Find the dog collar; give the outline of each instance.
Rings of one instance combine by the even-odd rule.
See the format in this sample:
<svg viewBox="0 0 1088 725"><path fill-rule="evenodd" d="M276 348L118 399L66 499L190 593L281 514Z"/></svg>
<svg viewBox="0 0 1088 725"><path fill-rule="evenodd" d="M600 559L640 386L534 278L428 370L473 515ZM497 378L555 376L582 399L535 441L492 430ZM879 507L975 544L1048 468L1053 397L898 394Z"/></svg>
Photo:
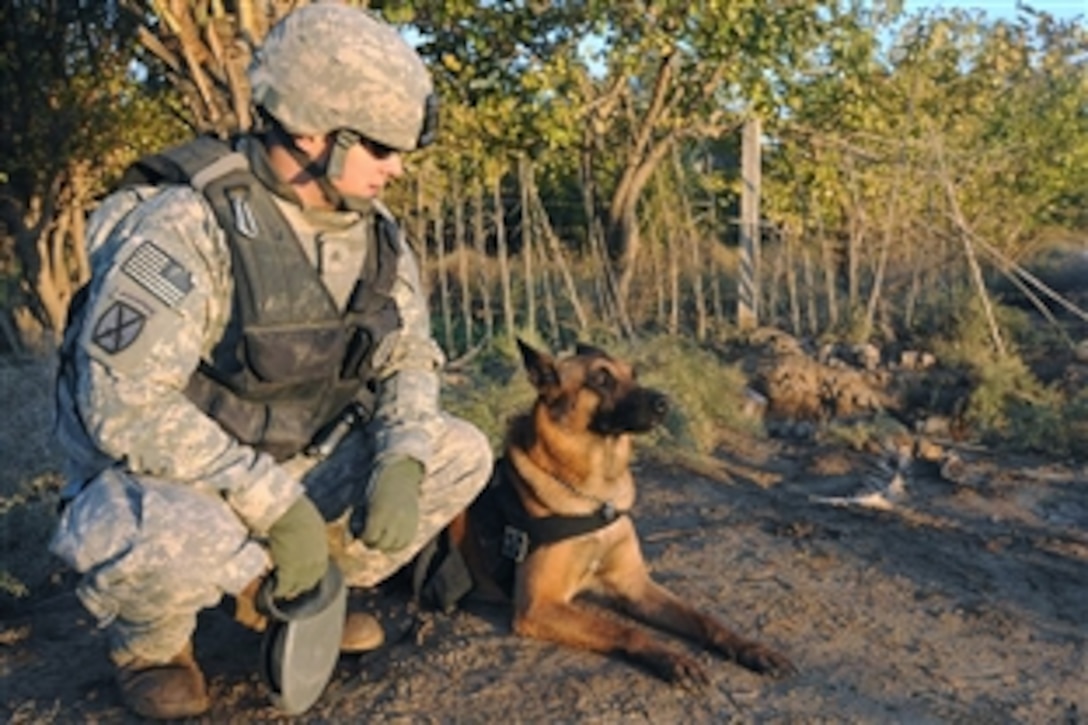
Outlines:
<svg viewBox="0 0 1088 725"><path fill-rule="evenodd" d="M591 519L598 517L609 523L621 514L626 512L620 512L612 501L600 498L587 493L579 489L561 477L553 474L548 475L575 497L598 504L598 509L594 513L583 516L547 517L551 518L571 518L578 519L582 518ZM511 468L514 464L508 463Z"/></svg>

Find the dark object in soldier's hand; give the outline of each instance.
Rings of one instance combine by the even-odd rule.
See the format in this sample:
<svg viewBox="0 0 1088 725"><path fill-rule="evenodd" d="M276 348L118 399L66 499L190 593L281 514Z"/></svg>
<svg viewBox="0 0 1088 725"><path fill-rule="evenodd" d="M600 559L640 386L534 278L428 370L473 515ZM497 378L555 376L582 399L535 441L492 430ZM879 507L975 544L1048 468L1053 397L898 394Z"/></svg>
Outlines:
<svg viewBox="0 0 1088 725"><path fill-rule="evenodd" d="M260 659L260 675L270 691L270 699L277 708L290 715L298 715L309 709L322 694L331 677L339 657L340 645L347 608L347 591L338 567L330 561L325 574L317 586L288 600L278 599L274 596L276 585L274 572L265 579L256 596L257 608L271 620L262 643Z"/></svg>

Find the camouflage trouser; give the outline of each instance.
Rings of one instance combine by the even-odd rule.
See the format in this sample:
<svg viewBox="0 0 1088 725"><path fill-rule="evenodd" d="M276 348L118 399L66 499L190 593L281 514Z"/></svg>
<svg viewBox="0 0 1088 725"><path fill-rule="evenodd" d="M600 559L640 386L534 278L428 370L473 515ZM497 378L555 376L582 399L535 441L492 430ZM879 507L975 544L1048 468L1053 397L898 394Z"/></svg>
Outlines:
<svg viewBox="0 0 1088 725"><path fill-rule="evenodd" d="M465 509L486 485L492 469L492 454L488 440L479 430L466 422L444 414L441 430L435 432L435 449L421 488L420 509L420 524L411 543L399 552L387 553L367 548L347 532L347 522L354 508L364 504L366 488L372 466L371 435L364 429L356 429L346 435L329 457L314 465L313 459L299 457L284 463L287 470L302 479L308 493L330 525L330 547L350 587L369 587L380 583L408 562L461 511Z"/></svg>
<svg viewBox="0 0 1088 725"><path fill-rule="evenodd" d="M216 605L224 593L235 594L270 567L268 555L220 496L177 484L109 469L97 477L65 508L50 549L83 575L76 594L107 632L115 659L137 656L153 661L165 661L179 652L193 635L199 610ZM351 586L371 586L385 579L406 563L484 488L490 473L492 456L486 436L465 421L444 415L440 430L435 431L435 452L421 487L421 524L410 546L392 554L368 550L358 542L343 543L343 520L364 491L371 465L370 436L362 429L347 434L328 458L296 457L283 465L302 480L321 511L333 522L330 527L342 545L333 548Z"/></svg>

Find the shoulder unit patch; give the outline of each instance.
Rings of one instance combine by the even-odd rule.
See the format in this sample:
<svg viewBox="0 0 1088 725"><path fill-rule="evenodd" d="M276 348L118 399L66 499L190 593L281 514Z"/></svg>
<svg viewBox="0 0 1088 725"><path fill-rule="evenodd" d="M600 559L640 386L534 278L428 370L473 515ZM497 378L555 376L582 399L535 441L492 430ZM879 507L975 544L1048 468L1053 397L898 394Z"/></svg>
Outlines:
<svg viewBox="0 0 1088 725"><path fill-rule="evenodd" d="M118 353L129 347L138 337L143 330L146 320L145 314L132 306L122 301L114 301L100 316L96 322L91 337L92 341L107 353L112 354Z"/></svg>

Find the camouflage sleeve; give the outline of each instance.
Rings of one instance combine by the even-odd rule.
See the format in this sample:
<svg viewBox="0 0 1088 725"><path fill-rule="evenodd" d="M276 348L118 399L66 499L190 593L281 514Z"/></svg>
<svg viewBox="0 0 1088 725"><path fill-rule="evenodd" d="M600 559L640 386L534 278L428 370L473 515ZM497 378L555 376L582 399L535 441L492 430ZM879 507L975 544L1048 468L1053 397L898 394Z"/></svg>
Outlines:
<svg viewBox="0 0 1088 725"><path fill-rule="evenodd" d="M232 291L227 247L210 209L196 193L185 187L170 189L141 204L92 255L93 282L76 351L76 402L83 426L97 448L135 473L189 484L222 495L251 530L264 531L291 505L303 489L272 458L238 442L188 400L183 391L193 371L221 334L231 307Z"/></svg>
<svg viewBox="0 0 1088 725"><path fill-rule="evenodd" d="M428 305L415 255L402 236L397 279L391 292L401 315L403 327L382 344L375 357L380 381L375 419L379 423L376 444L376 461L394 457L407 456L421 462L426 470L433 456L433 439L440 420L439 397L439 372L445 362L445 356L431 335Z"/></svg>

